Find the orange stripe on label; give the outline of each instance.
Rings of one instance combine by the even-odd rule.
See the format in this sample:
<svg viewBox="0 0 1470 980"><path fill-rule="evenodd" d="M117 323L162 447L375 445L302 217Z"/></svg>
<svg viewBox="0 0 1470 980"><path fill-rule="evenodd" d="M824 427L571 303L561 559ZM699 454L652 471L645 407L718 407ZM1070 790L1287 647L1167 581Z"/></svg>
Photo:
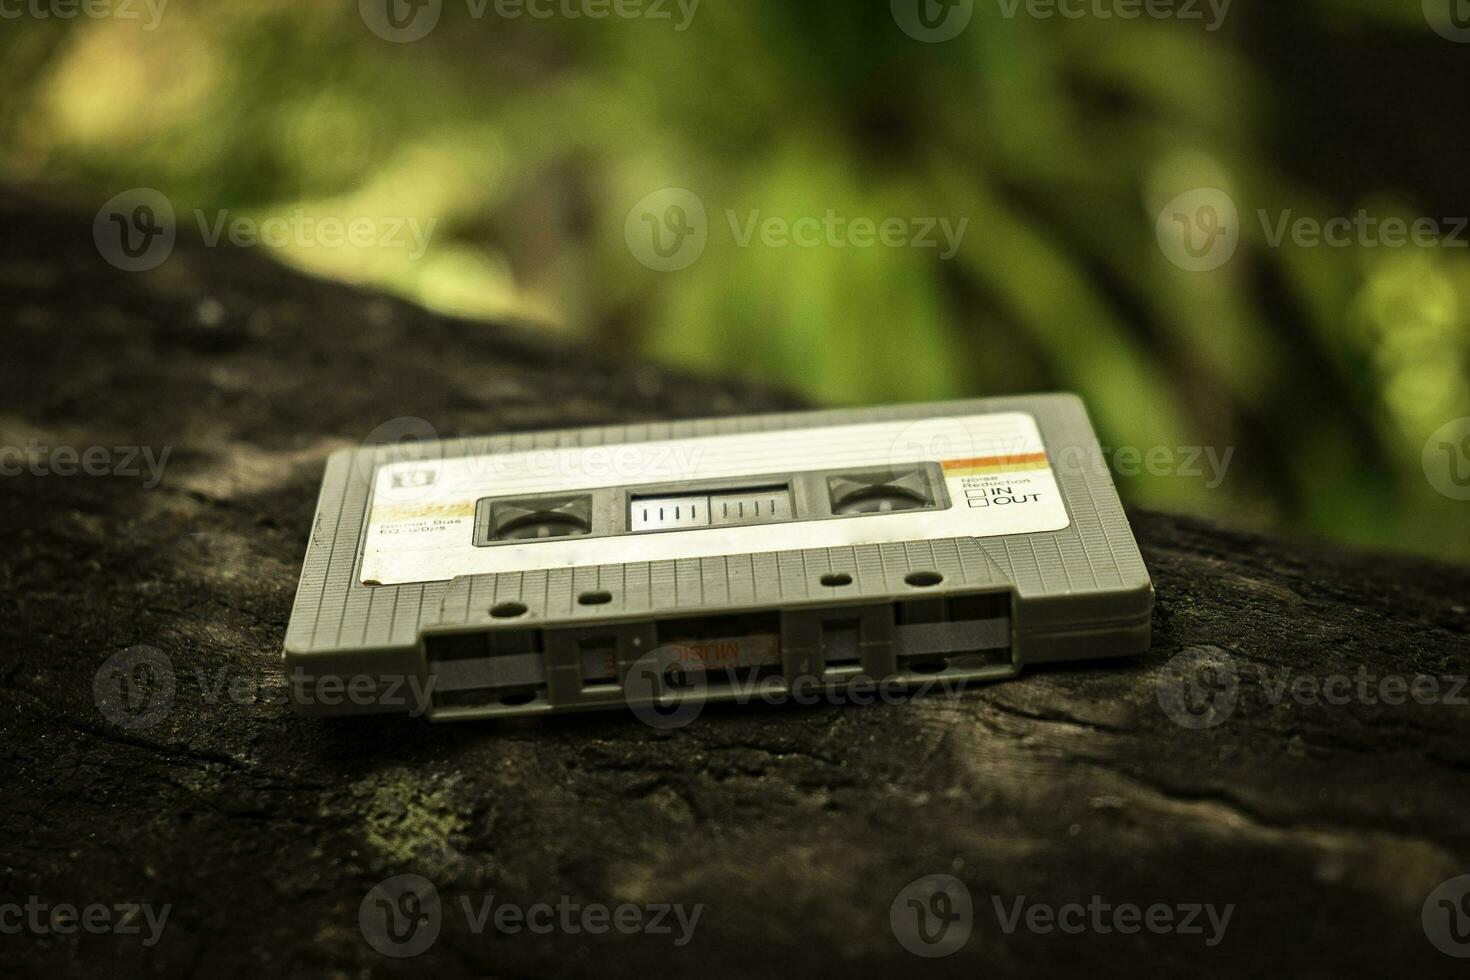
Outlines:
<svg viewBox="0 0 1470 980"><path fill-rule="evenodd" d="M1044 465L1048 461L1045 452L1017 454L942 461L941 466L946 472L957 470L979 470L1004 467L1019 468L1018 464L1035 464Z"/></svg>

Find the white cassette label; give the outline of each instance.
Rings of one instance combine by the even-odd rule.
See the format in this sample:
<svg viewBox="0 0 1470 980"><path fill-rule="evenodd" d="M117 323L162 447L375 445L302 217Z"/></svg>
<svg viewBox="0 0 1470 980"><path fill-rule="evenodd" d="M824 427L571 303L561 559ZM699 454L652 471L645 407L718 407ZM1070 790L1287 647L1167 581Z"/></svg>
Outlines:
<svg viewBox="0 0 1470 980"><path fill-rule="evenodd" d="M1068 526L1069 518L1034 418L1021 412L721 435L634 443L512 451L472 457L402 461L377 468L361 566L361 581L370 586L452 579L463 575L960 537L978 537L1056 531ZM475 546L476 501L489 497L535 496L618 487L722 481L738 478L918 464L939 464L950 506L833 518L693 527L647 533L575 535L479 547Z"/></svg>

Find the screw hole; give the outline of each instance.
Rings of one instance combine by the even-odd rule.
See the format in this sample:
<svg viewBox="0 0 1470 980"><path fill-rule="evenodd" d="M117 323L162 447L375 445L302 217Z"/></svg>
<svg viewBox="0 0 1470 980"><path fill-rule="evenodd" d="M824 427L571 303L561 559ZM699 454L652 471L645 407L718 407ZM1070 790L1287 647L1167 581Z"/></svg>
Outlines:
<svg viewBox="0 0 1470 980"><path fill-rule="evenodd" d="M933 571L916 571L908 574L904 580L908 585L915 587L930 587L940 584L943 580L943 575Z"/></svg>
<svg viewBox="0 0 1470 980"><path fill-rule="evenodd" d="M514 601L510 601L497 604L490 609L491 616L498 618L514 618L523 615L528 611L528 607L522 603Z"/></svg>
<svg viewBox="0 0 1470 980"><path fill-rule="evenodd" d="M839 587L851 584L853 580L850 574L842 573L829 573L821 576L820 581L821 585L828 587Z"/></svg>
<svg viewBox="0 0 1470 980"><path fill-rule="evenodd" d="M947 668L948 662L944 659L939 659L910 664L909 669L916 673L930 675L941 673Z"/></svg>
<svg viewBox="0 0 1470 980"><path fill-rule="evenodd" d="M531 703L536 700L537 695L530 692L516 692L518 693L507 694L499 699L500 704L513 707L526 705Z"/></svg>
<svg viewBox="0 0 1470 980"><path fill-rule="evenodd" d="M613 597L610 592L603 590L590 591L580 594L577 601L581 605L588 606L603 605L611 602Z"/></svg>

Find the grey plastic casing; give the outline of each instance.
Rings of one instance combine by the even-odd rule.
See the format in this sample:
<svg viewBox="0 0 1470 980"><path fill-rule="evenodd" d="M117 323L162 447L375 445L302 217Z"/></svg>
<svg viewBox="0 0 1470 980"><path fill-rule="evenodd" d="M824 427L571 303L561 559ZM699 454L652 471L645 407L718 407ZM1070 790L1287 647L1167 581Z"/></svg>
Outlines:
<svg viewBox="0 0 1470 980"><path fill-rule="evenodd" d="M993 596L1008 616L954 624L958 630L1008 630L1010 647L979 658L958 657L938 674L959 683L1013 678L1027 665L1137 655L1149 647L1153 588L1082 403L1074 394L1043 395L572 429L337 451L328 461L285 642L284 663L296 707L305 714L422 713L438 721L630 707L640 700L668 704L683 696L673 690L623 689L632 667L661 643L660 622L709 619L713 636L746 613L779 616L780 669L761 683L841 689L856 682L916 682L933 678L905 670L894 639L897 622L945 620L965 597ZM1070 521L1062 530L988 537L966 537L495 573L399 585L362 585L360 571L373 479L380 465L418 457L442 459L556 447L606 445L729 434L1009 412L1028 413L1036 422ZM494 657L490 638L540 655L544 682L531 698L440 701L433 691L445 658ZM617 683L584 685L579 657L591 640L616 652ZM860 669L827 671L828 630L856 628ZM723 687L701 686L699 697L713 702L749 695L738 682ZM490 609L525 608L509 622ZM588 593L597 593L597 605L582 604Z"/></svg>

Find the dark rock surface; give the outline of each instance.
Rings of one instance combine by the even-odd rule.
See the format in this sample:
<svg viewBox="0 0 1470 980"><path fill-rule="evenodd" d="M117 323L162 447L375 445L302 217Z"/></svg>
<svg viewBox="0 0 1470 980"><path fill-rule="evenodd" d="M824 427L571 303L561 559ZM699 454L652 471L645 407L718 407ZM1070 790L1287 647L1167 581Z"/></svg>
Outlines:
<svg viewBox="0 0 1470 980"><path fill-rule="evenodd" d="M0 968L7 975L736 975L830 972L905 974L924 968L971 977L1062 972L1408 976L1461 974L1465 964L1438 951L1470 917L1425 901L1441 882L1470 872L1470 635L1470 570L1284 542L1154 513L1132 515L1158 591L1154 650L1135 662L1041 671L1011 682L907 704L711 707L691 726L661 734L625 714L502 724L432 725L420 718L307 721L288 711L278 657L325 455L399 416L424 417L444 436L792 407L792 398L751 386L685 377L509 329L457 322L286 271L256 254L182 243L157 271L125 274L99 259L89 221L12 197L0 201L0 439L44 461L0 482ZM902 948L890 924L890 905L910 881L941 872L961 880L974 902L974 932L959 953L925 963ZM358 912L375 883L410 872L432 880L443 904L439 937L416 959L383 958L363 937ZM1113 912L1086 912L1082 934L1003 928L1021 896L1031 905L1234 905L1221 942L1205 913L1193 921L1203 934L1118 932ZM100 710L93 682L111 655L143 643L163 653L175 685L166 703L160 674L141 678L158 720ZM90 932L24 907L36 904L170 906L161 937ZM670 915L671 934L593 934L581 926L582 906L702 905L690 942ZM493 894L496 905L577 904L573 930L474 933L465 912ZM71 475L61 447L93 448L92 475ZM135 447L170 451L156 487Z"/></svg>

